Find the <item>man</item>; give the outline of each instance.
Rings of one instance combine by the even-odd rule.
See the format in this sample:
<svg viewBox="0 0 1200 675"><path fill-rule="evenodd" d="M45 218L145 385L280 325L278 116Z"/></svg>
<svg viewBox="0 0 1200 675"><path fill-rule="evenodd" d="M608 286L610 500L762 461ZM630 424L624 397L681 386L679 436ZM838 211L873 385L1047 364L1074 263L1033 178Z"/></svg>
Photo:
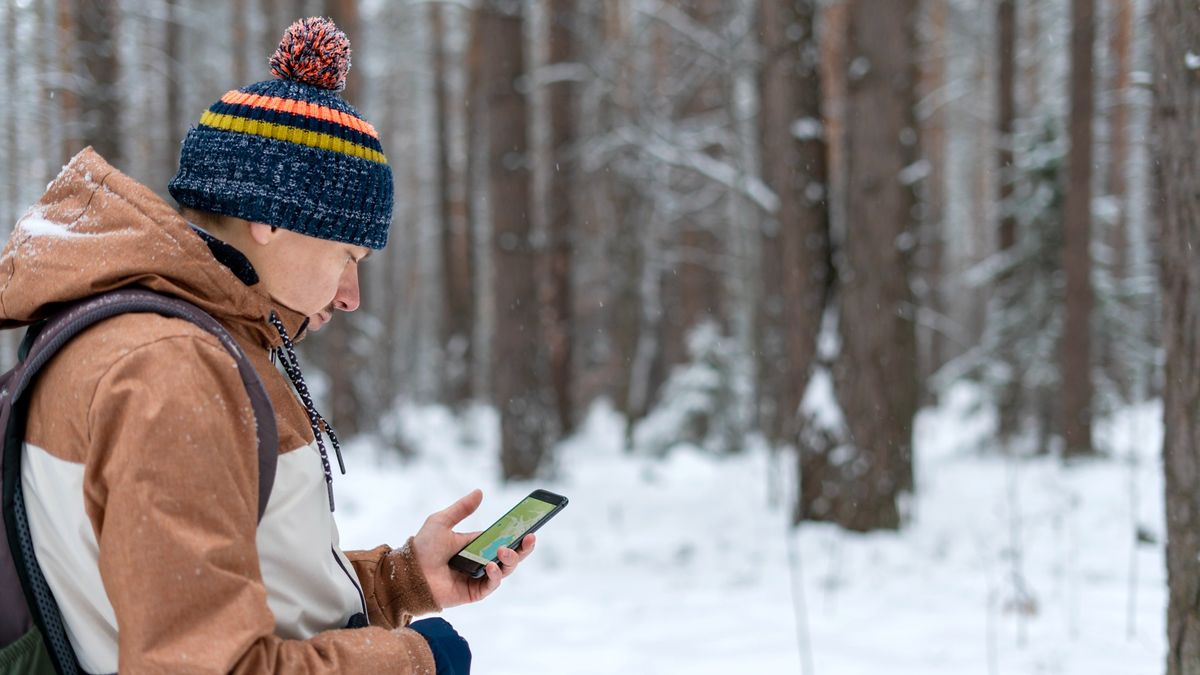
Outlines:
<svg viewBox="0 0 1200 675"><path fill-rule="evenodd" d="M484 598L534 549L531 536L518 552L504 549L479 581L451 570L446 563L472 536L451 530L481 503L477 490L435 515L403 547L342 552L332 515L335 505L325 432L337 453L337 439L312 404L291 341L359 306L358 265L386 243L392 208L392 175L374 129L338 96L349 65L348 41L327 19L305 19L289 28L271 63L276 78L231 92L212 105L183 142L179 172L168 185L180 213L88 149L76 156L17 225L0 259L0 325L33 323L68 302L116 288L138 286L190 301L215 317L235 338L255 366L273 403L280 436L275 486L259 523L255 418L234 361L213 336L185 321L148 314L127 314L103 321L75 338L46 366L31 396L21 480L36 553L62 613L75 654L86 672L162 673L462 673L470 666L467 646L445 622L411 617Z"/></svg>

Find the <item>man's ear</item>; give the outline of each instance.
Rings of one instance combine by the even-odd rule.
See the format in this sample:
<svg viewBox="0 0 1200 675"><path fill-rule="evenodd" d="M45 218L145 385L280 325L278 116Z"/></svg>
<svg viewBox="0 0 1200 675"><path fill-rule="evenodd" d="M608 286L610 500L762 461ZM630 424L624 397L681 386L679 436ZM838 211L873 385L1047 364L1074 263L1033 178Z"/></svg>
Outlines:
<svg viewBox="0 0 1200 675"><path fill-rule="evenodd" d="M262 223L252 221L248 223L250 236L252 240L261 245L267 245L274 239L278 231L277 227Z"/></svg>

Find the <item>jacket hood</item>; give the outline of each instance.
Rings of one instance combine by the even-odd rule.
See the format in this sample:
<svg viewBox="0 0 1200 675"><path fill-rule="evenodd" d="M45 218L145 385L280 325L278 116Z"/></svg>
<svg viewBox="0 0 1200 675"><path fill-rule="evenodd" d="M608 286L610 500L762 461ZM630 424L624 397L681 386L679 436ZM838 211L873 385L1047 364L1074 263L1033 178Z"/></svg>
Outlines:
<svg viewBox="0 0 1200 675"><path fill-rule="evenodd" d="M212 315L233 332L268 347L278 346L282 340L268 320L273 310L296 338L307 317L272 300L259 285L249 286L215 258L206 243L177 211L146 187L118 171L89 147L75 156L48 187L45 195L18 220L0 256L0 328L10 328L41 320L62 304L121 287L139 286L189 301Z"/></svg>

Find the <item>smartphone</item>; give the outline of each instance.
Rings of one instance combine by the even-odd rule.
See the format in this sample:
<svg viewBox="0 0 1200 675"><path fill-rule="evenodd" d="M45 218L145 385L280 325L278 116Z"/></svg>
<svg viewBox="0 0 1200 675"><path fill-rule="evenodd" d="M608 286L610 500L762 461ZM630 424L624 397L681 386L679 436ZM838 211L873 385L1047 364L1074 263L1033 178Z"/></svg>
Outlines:
<svg viewBox="0 0 1200 675"><path fill-rule="evenodd" d="M505 547L515 550L519 548L524 537L538 529L567 505L568 498L538 488L450 559L449 566L474 578L484 577L486 564L498 560L498 548Z"/></svg>

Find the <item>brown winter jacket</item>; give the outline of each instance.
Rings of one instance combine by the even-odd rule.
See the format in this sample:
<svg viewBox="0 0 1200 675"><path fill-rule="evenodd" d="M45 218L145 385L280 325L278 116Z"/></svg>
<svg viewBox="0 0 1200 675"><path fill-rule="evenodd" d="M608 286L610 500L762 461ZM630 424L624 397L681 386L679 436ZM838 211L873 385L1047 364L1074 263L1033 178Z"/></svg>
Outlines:
<svg viewBox="0 0 1200 675"><path fill-rule="evenodd" d="M86 671L134 673L434 673L432 654L421 636L405 627L413 614L438 611L410 547L341 552L329 507L322 468L304 408L269 358L282 339L267 319L274 310L293 335L301 329L305 317L272 302L259 286L247 284L215 258L207 243L167 204L88 149L76 156L17 225L0 258L0 326L9 327L39 320L60 303L134 284L188 300L215 316L238 341L255 366L275 407L280 453L275 486L260 524L257 520L257 460L253 413L233 360L211 335L187 322L148 314L123 315L100 323L77 337L47 366L32 394L22 479L37 555L64 615L73 645ZM344 630L350 617L366 609L372 627Z"/></svg>

